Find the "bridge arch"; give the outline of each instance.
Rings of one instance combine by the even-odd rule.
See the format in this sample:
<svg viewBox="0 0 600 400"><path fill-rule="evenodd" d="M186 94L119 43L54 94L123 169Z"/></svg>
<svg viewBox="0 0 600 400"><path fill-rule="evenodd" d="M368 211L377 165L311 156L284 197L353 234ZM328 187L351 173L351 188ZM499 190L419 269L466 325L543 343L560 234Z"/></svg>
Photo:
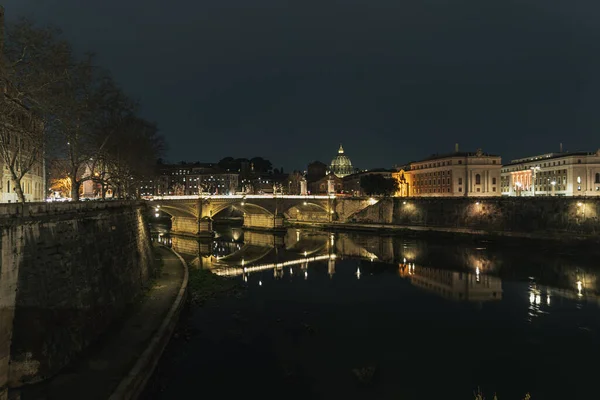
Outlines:
<svg viewBox="0 0 600 400"><path fill-rule="evenodd" d="M238 201L234 202L230 202L215 205L210 209L208 217L213 218L218 214L232 207L235 209L239 210L245 214L258 214L270 216L274 216L274 214L269 210L259 205L244 201Z"/></svg>

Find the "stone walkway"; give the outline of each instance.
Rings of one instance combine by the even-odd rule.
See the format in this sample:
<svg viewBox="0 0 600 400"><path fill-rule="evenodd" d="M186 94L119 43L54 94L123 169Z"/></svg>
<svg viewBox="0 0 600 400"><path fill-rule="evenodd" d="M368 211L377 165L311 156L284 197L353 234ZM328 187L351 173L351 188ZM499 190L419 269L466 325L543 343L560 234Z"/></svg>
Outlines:
<svg viewBox="0 0 600 400"><path fill-rule="evenodd" d="M116 388L127 375L145 350L153 336L158 330L172 306L181 288L185 270L179 259L168 249L157 246L154 250L156 261L162 258L163 262L162 274L156 281L154 286L146 293L140 303L132 313L114 333L106 335L105 341L97 345L82 360L67 368L50 380L24 388L20 393L20 400L107 400ZM8 398L19 398L17 393L11 393Z"/></svg>

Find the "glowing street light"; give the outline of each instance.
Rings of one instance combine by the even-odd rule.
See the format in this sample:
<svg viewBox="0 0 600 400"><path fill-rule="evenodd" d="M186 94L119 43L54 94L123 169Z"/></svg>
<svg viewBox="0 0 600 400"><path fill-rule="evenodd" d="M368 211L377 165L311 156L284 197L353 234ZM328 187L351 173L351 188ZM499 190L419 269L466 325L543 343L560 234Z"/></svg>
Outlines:
<svg viewBox="0 0 600 400"><path fill-rule="evenodd" d="M556 182L557 181L553 180L550 182L552 186L552 196L556 195L555 194L555 188Z"/></svg>

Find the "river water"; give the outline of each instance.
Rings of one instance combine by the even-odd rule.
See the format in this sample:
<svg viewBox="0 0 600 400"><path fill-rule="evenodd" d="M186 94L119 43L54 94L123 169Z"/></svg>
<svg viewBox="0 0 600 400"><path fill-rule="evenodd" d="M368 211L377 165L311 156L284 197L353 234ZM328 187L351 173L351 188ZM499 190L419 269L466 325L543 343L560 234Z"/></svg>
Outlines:
<svg viewBox="0 0 600 400"><path fill-rule="evenodd" d="M520 399L529 391L533 400L598 398L595 364L600 357L600 304L597 289L598 255L585 248L570 248L521 242L462 241L325 232L291 229L280 235L242 231L238 228L221 228L213 241L204 242L173 236L160 228L154 239L179 251L193 268L208 268L245 286L244 294L213 300L200 307L191 306L183 315L178 332L167 348L143 398L150 399L182 399L214 396L218 398L387 399L473 399L472 392L480 386L489 400L497 392L499 400Z"/></svg>

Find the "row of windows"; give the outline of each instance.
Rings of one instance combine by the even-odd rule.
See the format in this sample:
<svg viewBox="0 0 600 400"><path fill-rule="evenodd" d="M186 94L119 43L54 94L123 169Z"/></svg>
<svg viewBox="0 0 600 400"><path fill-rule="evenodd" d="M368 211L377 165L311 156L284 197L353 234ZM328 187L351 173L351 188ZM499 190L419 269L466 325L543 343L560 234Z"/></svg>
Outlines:
<svg viewBox="0 0 600 400"><path fill-rule="evenodd" d="M441 193L450 193L452 189L448 188L426 188L422 189L418 188L414 188L413 190L413 194L420 194ZM462 187L458 187L458 192L462 193L463 191ZM481 188L476 188L475 192L479 193L481 192ZM496 187L492 187L492 192L496 192Z"/></svg>
<svg viewBox="0 0 600 400"><path fill-rule="evenodd" d="M437 182L435 179L420 180L416 180L415 182L415 186L429 185L434 184L446 184L450 184L451 182L451 178L442 178L441 180L437 178ZM481 175L476 173L475 178L475 184L480 186L481 182ZM497 177L493 177L492 180L492 185L496 185L497 181ZM462 185L463 181L463 178L458 178L458 185Z"/></svg>
<svg viewBox="0 0 600 400"><path fill-rule="evenodd" d="M566 160L562 160L562 164L560 159L559 161L554 161L545 163L535 166L530 165L524 166L518 166L506 168L503 169L503 173L504 172L523 170L527 170L536 167L540 167L540 168L556 166L561 165L566 165ZM582 159L577 159L577 164L581 164L582 163Z"/></svg>

